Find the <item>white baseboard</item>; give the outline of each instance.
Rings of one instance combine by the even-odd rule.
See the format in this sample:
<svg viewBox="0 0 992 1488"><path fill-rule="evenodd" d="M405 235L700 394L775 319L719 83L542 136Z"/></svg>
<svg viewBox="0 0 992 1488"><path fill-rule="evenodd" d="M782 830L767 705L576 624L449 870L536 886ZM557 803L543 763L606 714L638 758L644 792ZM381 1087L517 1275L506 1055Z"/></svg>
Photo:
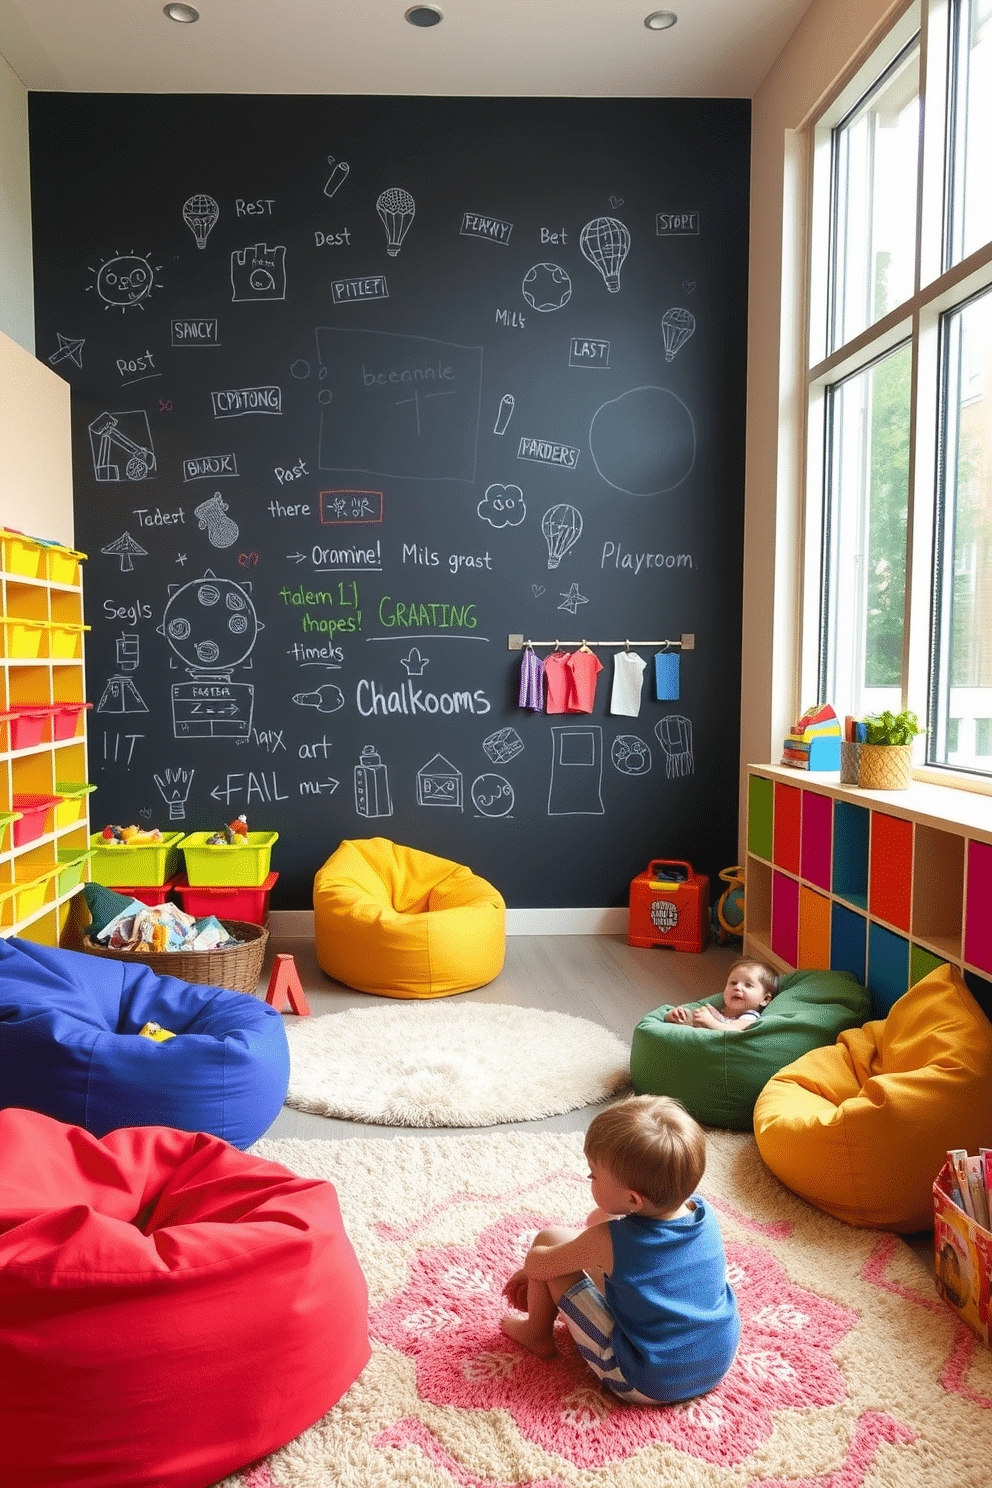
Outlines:
<svg viewBox="0 0 992 1488"><path fill-rule="evenodd" d="M506 919L506 935L563 935L626 934L628 925L628 908L579 908L508 909ZM314 939L314 916L312 910L277 910L270 913L268 927L271 934L281 938Z"/></svg>

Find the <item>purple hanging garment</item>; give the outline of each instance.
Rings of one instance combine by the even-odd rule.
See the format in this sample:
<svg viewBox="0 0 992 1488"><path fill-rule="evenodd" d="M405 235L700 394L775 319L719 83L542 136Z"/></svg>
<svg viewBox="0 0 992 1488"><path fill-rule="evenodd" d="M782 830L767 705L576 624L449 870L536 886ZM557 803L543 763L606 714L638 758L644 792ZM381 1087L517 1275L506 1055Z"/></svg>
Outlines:
<svg viewBox="0 0 992 1488"><path fill-rule="evenodd" d="M544 702L544 671L543 664L532 648L526 647L523 653L521 665L519 704L520 708L528 708L539 712L543 710Z"/></svg>

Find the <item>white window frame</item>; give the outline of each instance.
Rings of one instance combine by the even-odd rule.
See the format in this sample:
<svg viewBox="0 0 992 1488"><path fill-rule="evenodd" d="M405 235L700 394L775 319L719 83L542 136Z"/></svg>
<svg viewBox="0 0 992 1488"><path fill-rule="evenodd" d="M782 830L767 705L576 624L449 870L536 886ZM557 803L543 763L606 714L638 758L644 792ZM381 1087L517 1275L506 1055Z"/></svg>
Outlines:
<svg viewBox="0 0 992 1488"><path fill-rule="evenodd" d="M827 389L909 339L912 349L905 623L903 641L903 694L901 704L926 719L929 702L934 523L937 465L940 317L992 283L992 241L948 269L942 269L945 251L944 203L950 0L913 0L863 57L806 130L809 191L805 354L805 408L799 672L800 698L816 698L819 679ZM834 351L828 351L828 294L830 277L832 132L918 33L920 50L920 92L924 122L920 149L916 259L913 294L905 303ZM914 777L992 795L992 777L922 763L922 748Z"/></svg>

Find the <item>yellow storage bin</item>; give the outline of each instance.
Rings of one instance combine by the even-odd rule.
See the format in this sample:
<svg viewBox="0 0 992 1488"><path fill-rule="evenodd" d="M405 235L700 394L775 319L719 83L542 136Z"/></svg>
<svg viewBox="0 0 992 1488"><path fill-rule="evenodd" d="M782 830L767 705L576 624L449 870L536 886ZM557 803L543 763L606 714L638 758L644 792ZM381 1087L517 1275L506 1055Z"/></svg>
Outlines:
<svg viewBox="0 0 992 1488"><path fill-rule="evenodd" d="M8 829L16 821L21 820L21 812L0 812L0 852L5 852L9 850L12 844L11 835Z"/></svg>
<svg viewBox="0 0 992 1488"><path fill-rule="evenodd" d="M11 660L29 660L47 656L47 640L49 629L49 622L32 620L19 617L5 616L2 621L5 634L6 657Z"/></svg>
<svg viewBox="0 0 992 1488"><path fill-rule="evenodd" d="M249 833L243 845L231 844L206 845L208 839L214 833L201 832L188 835L179 843L185 857L188 883L192 886L240 885L257 887L263 884L270 871L271 848L279 837L278 832Z"/></svg>
<svg viewBox="0 0 992 1488"><path fill-rule="evenodd" d="M55 790L62 798L61 802L56 806L54 824L56 830L79 821L84 816L86 796L95 790L97 786L85 782L65 781L56 781Z"/></svg>
<svg viewBox="0 0 992 1488"><path fill-rule="evenodd" d="M90 868L93 881L107 887L129 887L160 886L177 871L181 833L166 833L158 843L136 845L121 843L110 845L100 832L90 836L89 845L93 852Z"/></svg>
<svg viewBox="0 0 992 1488"><path fill-rule="evenodd" d="M6 928L25 921L42 908L45 903L49 886L57 871L53 868L41 874L34 873L3 888L3 897L0 901L0 922Z"/></svg>
<svg viewBox="0 0 992 1488"><path fill-rule="evenodd" d="M49 624L50 644L50 655L52 659L79 659L82 655L82 634L91 628L87 625L70 625L58 622Z"/></svg>
<svg viewBox="0 0 992 1488"><path fill-rule="evenodd" d="M50 582L77 586L80 581L79 563L86 558L86 554L60 545L47 547L48 578Z"/></svg>
<svg viewBox="0 0 992 1488"><path fill-rule="evenodd" d="M37 577L42 573L44 549L42 545L32 538L12 530L4 529L2 533L3 566L6 572L31 577Z"/></svg>

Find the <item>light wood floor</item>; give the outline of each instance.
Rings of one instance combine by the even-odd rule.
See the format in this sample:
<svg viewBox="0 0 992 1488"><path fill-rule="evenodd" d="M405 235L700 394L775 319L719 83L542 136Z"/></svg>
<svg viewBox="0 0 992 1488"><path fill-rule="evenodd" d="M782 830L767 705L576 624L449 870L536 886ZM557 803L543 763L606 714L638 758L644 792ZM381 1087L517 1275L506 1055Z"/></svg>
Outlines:
<svg viewBox="0 0 992 1488"><path fill-rule="evenodd" d="M508 936L505 965L499 977L485 988L459 995L452 1001L505 1004L570 1014L604 1026L629 1045L635 1025L645 1014L661 1004L693 1001L722 991L728 968L740 953L738 941L724 947L711 944L702 953L681 952L662 947L647 949L630 947L623 936L593 935L585 936ZM340 1012L351 1008L383 1005L383 998L352 991L326 976L317 965L313 940L270 938L261 986L263 993L275 953L292 954L313 1015ZM323 1138L422 1136L436 1135L429 1129L394 1128L322 1117L284 1107L266 1134L270 1137ZM506 1126L527 1130L584 1130L596 1107L586 1107L560 1116Z"/></svg>

